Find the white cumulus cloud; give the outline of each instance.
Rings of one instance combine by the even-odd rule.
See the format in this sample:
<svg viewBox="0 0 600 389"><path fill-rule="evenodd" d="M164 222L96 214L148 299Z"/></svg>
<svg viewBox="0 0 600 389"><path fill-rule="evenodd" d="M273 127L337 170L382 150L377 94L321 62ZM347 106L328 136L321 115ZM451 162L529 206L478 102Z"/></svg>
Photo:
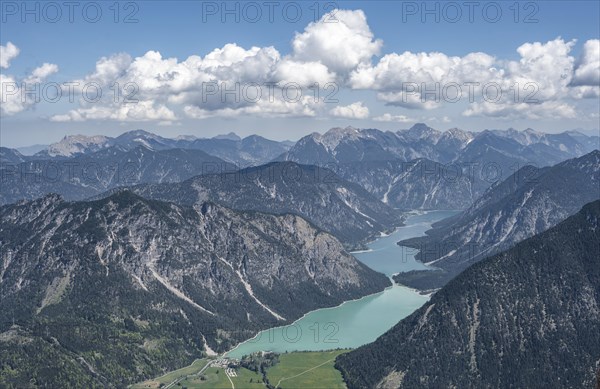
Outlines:
<svg viewBox="0 0 600 389"><path fill-rule="evenodd" d="M593 39L585 42L581 56L577 62L573 77L571 81L572 90L571 95L575 98L598 98L600 95L600 39Z"/></svg>
<svg viewBox="0 0 600 389"><path fill-rule="evenodd" d="M115 107L99 105L92 105L86 108L80 108L72 110L65 114L55 115L50 118L51 121L60 122L95 120L112 120L124 122L153 121L160 121L166 123L176 120L175 114L167 107L163 105L157 105L150 101L140 101L135 104L125 104Z"/></svg>
<svg viewBox="0 0 600 389"><path fill-rule="evenodd" d="M43 87L42 83L51 75L58 72L58 66L54 64L44 63L43 65L36 68L27 76L20 80L11 75L0 73L0 114L4 116L8 116L16 114L34 106L42 101L41 91ZM21 50L9 41L6 46L0 46L0 67L7 68L10 66L10 61L16 57ZM32 93L31 91L38 91Z"/></svg>
<svg viewBox="0 0 600 389"><path fill-rule="evenodd" d="M12 43L8 41L6 46L0 45L0 68L10 68L10 63L14 58L18 56L20 51L19 48Z"/></svg>
<svg viewBox="0 0 600 389"><path fill-rule="evenodd" d="M379 116L373 118L374 121L383 122L397 122L402 123L415 122L416 120L411 118L404 115L393 115L389 113L384 113L383 115Z"/></svg>
<svg viewBox="0 0 600 389"><path fill-rule="evenodd" d="M175 122L180 114L189 118L226 117L249 115L261 117L307 117L330 116L354 119L369 118L369 109L361 102L331 108L322 100L331 91L324 86L335 83L334 94L350 89L372 91L382 105L432 111L450 104L459 104L463 115L514 118L571 118L579 116L577 100L600 97L600 39L591 39L584 43L580 57L576 59L570 54L577 42L559 38L544 42L527 42L516 48L517 60L506 60L481 51L459 56L441 52L390 52L380 56L383 42L375 37L362 10L344 10L336 9L324 15L320 20L310 23L292 38L289 54L283 55L274 47L243 47L234 43L180 59L152 50L134 58L125 52L102 57L86 75L71 81L77 83L76 92L81 92L86 84L98 84L104 93L98 102L79 100L79 107L51 118L56 121L74 121L97 120ZM2 114L14 114L32 105L31 101L22 102L8 92L2 108ZM55 64L43 64L22 80L39 83L59 69ZM5 46L0 46L0 67L8 69L11 60L19 54L19 49L9 41ZM386 113L372 119L376 121L407 122L412 120L405 116ZM285 85L297 87L298 98L290 98ZM2 75L2 83L16 82L15 77ZM315 99L314 85L319 84L320 101ZM117 84L120 92L116 100L113 92ZM125 97L139 101L125 103Z"/></svg>
<svg viewBox="0 0 600 389"><path fill-rule="evenodd" d="M486 53L476 52L460 57L438 52L424 53L391 53L384 56L374 65L362 64L350 73L349 84L352 89L365 89L377 91L377 98L388 105L399 106L406 108L432 110L447 104L461 103L467 106L464 115L470 116L479 115L496 117L549 118L562 117L569 118L575 116L575 108L567 99L597 96L597 89L591 86L571 88L570 83L580 77L586 84L592 85L596 76L592 69L597 68L597 47L592 43L586 42L578 74L575 68L575 60L570 53L576 41L565 41L560 37L544 43L540 42L526 43L517 48L520 59L515 61L499 59Z"/></svg>
<svg viewBox="0 0 600 389"><path fill-rule="evenodd" d="M318 61L334 72L341 73L348 72L360 64L369 62L372 57L379 54L383 42L375 38L368 25L366 16L362 10L333 10L322 17L319 21L310 23L302 33L297 33L292 43L294 59L306 62Z"/></svg>
<svg viewBox="0 0 600 389"><path fill-rule="evenodd" d="M362 102L356 102L346 106L338 106L334 108L329 111L332 116L337 117L353 119L364 119L369 117L369 111L368 107L364 106Z"/></svg>

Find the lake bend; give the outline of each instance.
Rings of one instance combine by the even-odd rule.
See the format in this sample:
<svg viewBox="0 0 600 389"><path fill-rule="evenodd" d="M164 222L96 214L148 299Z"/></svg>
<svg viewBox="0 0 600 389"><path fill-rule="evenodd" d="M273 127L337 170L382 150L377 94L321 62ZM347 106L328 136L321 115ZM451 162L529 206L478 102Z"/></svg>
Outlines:
<svg viewBox="0 0 600 389"><path fill-rule="evenodd" d="M261 331L253 338L242 343L224 355L231 358L238 358L259 351L270 351L280 353L296 351L319 351L340 348L355 348L371 342L423 305L430 298L404 286L394 285L381 292L355 300L347 301L338 306L311 311L290 325L276 327ZM404 225L390 235L384 236L367 245L369 250L351 253L359 260L371 268L390 277L396 273L414 270L428 269L428 267L414 259L417 250L395 244L401 240L421 236L436 222L456 214L458 211L421 211L410 213Z"/></svg>

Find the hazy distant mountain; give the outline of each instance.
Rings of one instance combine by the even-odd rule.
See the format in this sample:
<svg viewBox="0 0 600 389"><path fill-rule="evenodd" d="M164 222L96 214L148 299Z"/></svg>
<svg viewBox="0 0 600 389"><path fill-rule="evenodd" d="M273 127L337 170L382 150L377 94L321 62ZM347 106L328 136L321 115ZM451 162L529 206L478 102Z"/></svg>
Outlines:
<svg viewBox="0 0 600 389"><path fill-rule="evenodd" d="M501 131L496 130L474 133L454 128L443 133L419 122L409 129L395 132L383 132L375 129L335 128L321 135L316 133L303 138L279 159L308 164L317 164L328 167L344 178L359 184L381 199L398 208L442 208L459 209L468 206L492 184L505 179L525 165L532 164L541 167L555 164L567 159L581 156L599 147L599 137L589 137L579 133L546 134L529 129L521 132L514 130ZM409 168L410 164L428 168L422 172Z"/></svg>
<svg viewBox="0 0 600 389"><path fill-rule="evenodd" d="M442 139L442 133L431 128L424 124L418 123L408 130L395 132L388 131L384 132L376 129L334 128L323 134L314 133L301 139L285 154L280 159L310 164L343 163L351 162L384 161L398 159L406 161L418 158L426 158L444 163L451 161L454 154L469 142L471 135L459 130L455 130L446 134L438 149L435 144Z"/></svg>
<svg viewBox="0 0 600 389"><path fill-rule="evenodd" d="M49 145L37 144L35 145L20 147L16 148L20 153L26 156L31 156L35 154L48 148Z"/></svg>
<svg viewBox="0 0 600 389"><path fill-rule="evenodd" d="M259 165L270 161L289 149L289 144L270 140L254 135L242 139L233 133L212 138L198 138L191 136L183 136L172 139L159 136L143 130L136 130L124 133L115 138L103 136L92 136L74 135L64 137L60 142L49 145L47 149L39 152L35 156L36 158L61 157L69 157L92 153L108 147L117 147L127 150L142 146L155 151L177 148L186 149L200 150L229 162L244 166Z"/></svg>
<svg viewBox="0 0 600 389"><path fill-rule="evenodd" d="M279 214L290 213L299 215L321 228L335 235L349 248L362 247L363 243L380 236L384 232L390 232L395 227L401 225L403 218L401 213L380 201L358 185L344 180L331 171L313 166L301 165L290 162L279 162L232 172L199 176L177 184L149 184L131 187L130 190L144 197L190 206L207 201L212 201L235 209L265 212Z"/></svg>
<svg viewBox="0 0 600 389"><path fill-rule="evenodd" d="M549 230L519 243L515 247L472 266L435 294L428 303L372 343L337 358L336 366L342 371L349 388L508 388L512 387L535 388L591 388L595 386L600 362L600 243L600 200L585 206L581 211Z"/></svg>
<svg viewBox="0 0 600 389"><path fill-rule="evenodd" d="M144 199L125 190L99 201L70 203L52 195L30 202L0 207L0 241L1 249L0 284L0 357L5 367L10 365L10 374L0 374L0 387L27 387L32 379L53 388L76 387L120 387L190 363L204 354L205 344L219 353L252 336L259 330L293 321L309 311L383 290L391 283L385 276L371 270L344 251L338 240L295 215L274 215L235 211L210 203L201 203L195 209Z"/></svg>
<svg viewBox="0 0 600 389"><path fill-rule="evenodd" d="M600 198L600 151L597 150L582 157L565 161L554 166L539 169L531 166L524 167L504 181L493 186L467 210L455 216L434 225L425 237L411 239L398 243L422 249L416 258L447 271L450 278L473 263L507 248L524 239L544 231L578 211L582 205ZM418 286L401 274L396 279L403 283ZM422 273L425 278L429 273Z"/></svg>
<svg viewBox="0 0 600 389"><path fill-rule="evenodd" d="M113 146L115 143L113 139L109 137L98 135L94 136L74 135L66 136L60 141L49 145L46 149L36 153L36 157L70 157L78 154L91 153L107 147Z"/></svg>
<svg viewBox="0 0 600 389"><path fill-rule="evenodd" d="M363 161L384 161L392 159L400 159L404 161L423 158L446 164L458 161L476 162L472 156L484 146L497 153L508 152L507 157L514 158L518 156L517 160L527 159L530 163L558 161L582 155L598 147L599 137L589 137L580 133L566 132L559 134L547 134L528 129L521 132L511 129L506 131L496 130L477 132L469 132L455 128L442 132L434 129L422 123L417 123L409 129L395 132L388 131L384 132L374 129L334 128L323 134L314 133L303 138L280 159L304 163L325 163L332 162L341 163Z"/></svg>
<svg viewBox="0 0 600 389"><path fill-rule="evenodd" d="M0 147L0 163L5 164L17 164L25 161L26 157L21 154L18 150L4 147Z"/></svg>
<svg viewBox="0 0 600 389"><path fill-rule="evenodd" d="M27 159L8 151L0 150L2 161L0 172L3 184L0 190L0 204L12 203L24 199L35 199L49 193L57 193L69 200L80 200L100 193L112 188L150 182L178 182L203 173L228 170L234 170L235 166L199 150L168 149L155 151L144 146L139 146L129 149L118 146L110 146L94 153L78 154L70 158L48 159ZM10 159L9 163L4 161Z"/></svg>
<svg viewBox="0 0 600 389"><path fill-rule="evenodd" d="M213 137L213 139L226 139L236 141L240 141L241 139L238 135L233 132L231 132L227 134L218 135Z"/></svg>
<svg viewBox="0 0 600 389"><path fill-rule="evenodd" d="M498 131L484 131L480 133L469 143L455 160L455 164L466 166L470 165L474 166L478 174L492 183L495 177L497 181L504 179L525 165L533 165L539 167L553 165L567 159L581 156L599 148L598 139L586 138L585 142L576 139L565 133L553 135L536 133L531 130L526 130L522 132L508 131L511 136L498 134Z"/></svg>
<svg viewBox="0 0 600 389"><path fill-rule="evenodd" d="M494 134L512 139L525 146L540 144L549 146L554 150L558 152L562 152L566 155L574 155L589 152L589 148L598 148L598 134L595 136L589 136L577 131L567 131L557 134L546 134L529 128L521 132L511 129L504 131L498 130L492 131Z"/></svg>
<svg viewBox="0 0 600 389"><path fill-rule="evenodd" d="M569 130L565 132L571 133L582 134L589 137L599 137L600 135L600 129L598 128L592 129L577 128L570 130Z"/></svg>
<svg viewBox="0 0 600 389"><path fill-rule="evenodd" d="M179 147L202 150L210 154L218 157L226 161L237 164L241 167L256 166L269 162L289 149L288 145L278 142L266 139L257 135L252 135L242 139L233 139L229 136L223 138L197 139L184 145L178 143Z"/></svg>

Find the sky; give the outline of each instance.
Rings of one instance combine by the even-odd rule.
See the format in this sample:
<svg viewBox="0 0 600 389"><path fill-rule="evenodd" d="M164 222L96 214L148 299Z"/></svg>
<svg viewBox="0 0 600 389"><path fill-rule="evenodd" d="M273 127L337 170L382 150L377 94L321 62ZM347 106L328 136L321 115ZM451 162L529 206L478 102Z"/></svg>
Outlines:
<svg viewBox="0 0 600 389"><path fill-rule="evenodd" d="M473 131L495 128L535 129L552 133L578 128L594 133L599 128L600 62L599 1L497 1L431 1L305 2L253 1L122 1L26 2L1 0L0 11L0 146L15 147L54 142L69 134L114 136L129 130L143 129L166 136L185 134L207 137L232 131L242 136L256 133L276 140L295 140L308 133L346 126L399 130L421 121L441 130L457 127Z"/></svg>

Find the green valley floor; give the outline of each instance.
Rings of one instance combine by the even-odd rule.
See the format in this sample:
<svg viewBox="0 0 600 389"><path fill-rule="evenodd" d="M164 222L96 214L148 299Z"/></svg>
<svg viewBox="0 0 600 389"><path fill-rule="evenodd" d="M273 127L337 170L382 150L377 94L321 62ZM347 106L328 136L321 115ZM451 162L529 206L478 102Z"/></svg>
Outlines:
<svg viewBox="0 0 600 389"><path fill-rule="evenodd" d="M333 350L331 351L307 352L293 352L279 355L279 362L274 366L266 369L266 378L271 387L282 389L289 389L312 388L342 389L346 388L339 371L334 368L334 363L337 356L351 350ZM175 389L255 389L268 388L262 374L240 367L233 369L226 367L215 359L202 359L196 361L188 367L171 372L161 377L133 385L130 389L148 389L152 388Z"/></svg>

